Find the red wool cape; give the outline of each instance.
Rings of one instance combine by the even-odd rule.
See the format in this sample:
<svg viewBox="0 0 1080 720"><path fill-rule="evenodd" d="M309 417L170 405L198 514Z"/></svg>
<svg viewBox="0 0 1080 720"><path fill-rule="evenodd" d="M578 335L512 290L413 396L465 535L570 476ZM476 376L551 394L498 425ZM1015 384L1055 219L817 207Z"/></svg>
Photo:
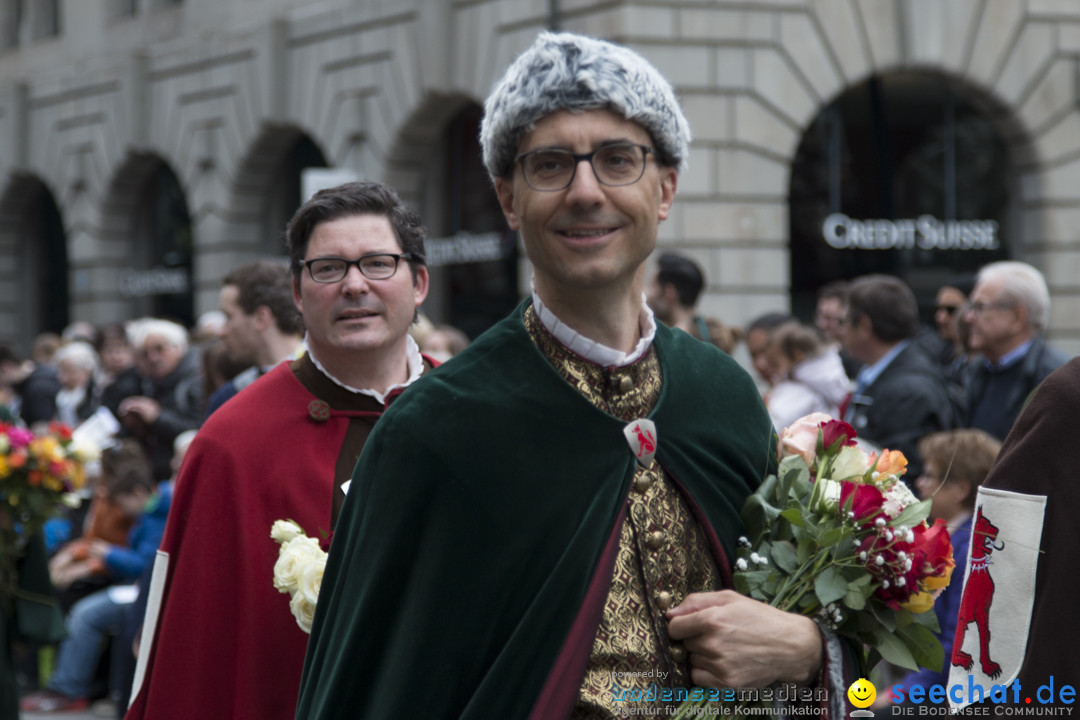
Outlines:
<svg viewBox="0 0 1080 720"><path fill-rule="evenodd" d="M140 687L138 674L126 720L191 720L195 718L257 718L261 720L293 718L308 637L298 626L289 609L289 596L273 588L273 569L280 545L269 536L273 521L288 518L297 522L310 537L320 538L329 528L335 464L349 424L349 416L332 412L317 421L308 406L316 398L297 380L285 362L214 412L195 438L176 482L175 494L155 571L155 584L165 561L168 565L152 648L143 648L147 671ZM151 642L149 622L143 629L143 644ZM147 618L153 613L154 597L150 595Z"/></svg>

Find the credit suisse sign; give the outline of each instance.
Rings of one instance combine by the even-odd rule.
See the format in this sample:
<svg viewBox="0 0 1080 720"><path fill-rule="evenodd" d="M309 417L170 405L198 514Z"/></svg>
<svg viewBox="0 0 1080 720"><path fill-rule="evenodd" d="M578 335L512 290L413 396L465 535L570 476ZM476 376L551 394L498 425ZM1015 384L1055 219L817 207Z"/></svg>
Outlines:
<svg viewBox="0 0 1080 720"><path fill-rule="evenodd" d="M999 248L998 223L993 220L959 220L943 221L927 214L915 219L887 220L883 219L857 220L840 213L833 213L826 218L822 227L823 237L829 246L838 249L867 250L913 249L934 250L995 250Z"/></svg>

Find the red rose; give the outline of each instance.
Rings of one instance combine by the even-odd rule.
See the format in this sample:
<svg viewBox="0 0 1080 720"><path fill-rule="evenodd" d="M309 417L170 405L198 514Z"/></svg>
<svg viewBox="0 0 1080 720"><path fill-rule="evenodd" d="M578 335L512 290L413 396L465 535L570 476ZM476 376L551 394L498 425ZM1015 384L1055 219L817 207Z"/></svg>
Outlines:
<svg viewBox="0 0 1080 720"><path fill-rule="evenodd" d="M914 566L918 571L920 578L930 576L941 577L945 574L952 556L952 549L951 540L944 520L939 518L935 522L933 526L927 527L924 522L912 529L915 537L912 544L913 560Z"/></svg>
<svg viewBox="0 0 1080 720"><path fill-rule="evenodd" d="M823 449L831 451L838 451L840 447L855 445L856 432L851 425L843 421L834 419L821 424Z"/></svg>
<svg viewBox="0 0 1080 720"><path fill-rule="evenodd" d="M884 496L880 490L874 485L841 481L841 507L851 510L855 521L863 525L872 523L879 517L886 518L883 508Z"/></svg>

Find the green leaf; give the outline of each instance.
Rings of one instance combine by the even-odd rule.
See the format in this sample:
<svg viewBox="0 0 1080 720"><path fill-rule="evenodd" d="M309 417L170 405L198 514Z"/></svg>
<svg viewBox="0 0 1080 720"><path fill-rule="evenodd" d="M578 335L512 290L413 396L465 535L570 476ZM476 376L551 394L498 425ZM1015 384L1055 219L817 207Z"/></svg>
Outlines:
<svg viewBox="0 0 1080 720"><path fill-rule="evenodd" d="M896 631L897 621L894 611L878 602L874 602L869 604L874 617L887 633L892 633Z"/></svg>
<svg viewBox="0 0 1080 720"><path fill-rule="evenodd" d="M844 596L844 605L849 609L855 611L861 611L865 608L867 599L870 593L867 589L856 587L852 585L848 585L847 590Z"/></svg>
<svg viewBox="0 0 1080 720"><path fill-rule="evenodd" d="M779 513L779 515L795 526L801 528L803 527L803 514L800 509L790 508Z"/></svg>
<svg viewBox="0 0 1080 720"><path fill-rule="evenodd" d="M898 629L897 635L904 640L916 663L920 666L939 672L944 661L944 652L941 644L937 637L927 628L917 623Z"/></svg>
<svg viewBox="0 0 1080 720"><path fill-rule="evenodd" d="M822 533L820 541L821 546L825 548L833 547L845 538L849 534L848 530L842 527L833 527Z"/></svg>
<svg viewBox="0 0 1080 720"><path fill-rule="evenodd" d="M795 574L799 564L796 555L795 547L792 543L781 541L773 544L770 555L776 566L788 574Z"/></svg>
<svg viewBox="0 0 1080 720"><path fill-rule="evenodd" d="M754 571L748 571L736 572L733 576L734 589L741 594L748 595L753 595L755 591L759 591L769 578L770 571L766 570L758 570Z"/></svg>
<svg viewBox="0 0 1080 720"><path fill-rule="evenodd" d="M775 523L780 514L779 509L769 504L759 495L755 493L750 495L747 499L742 510L741 517L746 527L760 530L761 533L767 533L769 528ZM749 538L753 544L759 543L764 535Z"/></svg>
<svg viewBox="0 0 1080 720"><path fill-rule="evenodd" d="M890 632L878 631L875 635L875 647L886 661L898 666L917 671L919 667L906 643L897 635Z"/></svg>
<svg viewBox="0 0 1080 720"><path fill-rule="evenodd" d="M782 496L777 495L778 480L776 475L768 475L763 481L754 494L773 502L776 502L778 498L782 499Z"/></svg>
<svg viewBox="0 0 1080 720"><path fill-rule="evenodd" d="M781 463L779 475L780 479L777 488L777 504L783 504L793 496L793 490L799 494L799 488L809 484L809 471L800 458L790 456Z"/></svg>
<svg viewBox="0 0 1080 720"><path fill-rule="evenodd" d="M805 533L796 533L796 556L798 565L803 565L811 558L815 551L814 544L806 537Z"/></svg>
<svg viewBox="0 0 1080 720"><path fill-rule="evenodd" d="M912 613L913 621L917 624L929 630L933 633L940 633L941 630L936 613L931 610L923 613Z"/></svg>
<svg viewBox="0 0 1080 720"><path fill-rule="evenodd" d="M848 586L838 569L834 567L826 567L814 580L815 594L823 606L835 602L846 596Z"/></svg>
<svg viewBox="0 0 1080 720"><path fill-rule="evenodd" d="M932 498L928 498L907 507L894 519L889 524L895 527L901 525L908 527L914 527L926 519L929 515Z"/></svg>

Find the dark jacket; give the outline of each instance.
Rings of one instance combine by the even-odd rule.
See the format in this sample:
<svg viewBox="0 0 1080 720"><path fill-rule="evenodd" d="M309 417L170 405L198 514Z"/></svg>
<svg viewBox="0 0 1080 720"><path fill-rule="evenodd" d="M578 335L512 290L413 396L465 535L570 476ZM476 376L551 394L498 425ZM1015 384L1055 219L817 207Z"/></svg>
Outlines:
<svg viewBox="0 0 1080 720"><path fill-rule="evenodd" d="M1066 363L1069 359L1064 353L1046 344L1042 337L1036 337L1029 350L1021 361L1021 366L1017 381L1007 394L1001 409L1005 426L1011 427L1033 391L1046 376ZM983 361L975 361L966 368L966 415L964 419L964 427L973 427L973 416L976 408L985 391L991 372ZM1003 439L1007 433L999 433L987 428L981 428Z"/></svg>
<svg viewBox="0 0 1080 720"><path fill-rule="evenodd" d="M39 422L53 420L56 412L55 398L57 393L61 388L56 367L51 365L37 365L27 378L14 388L21 398L19 415L28 428Z"/></svg>
<svg viewBox="0 0 1080 720"><path fill-rule="evenodd" d="M161 405L161 413L155 422L147 427L136 427L124 426L123 435L138 438L151 458L156 480L166 480L172 473L170 464L173 454L173 441L181 432L198 428L203 420L203 395L198 350L191 349L175 370L158 382L131 372L125 372L106 389L101 402L120 420L119 406L126 397L143 396L156 400Z"/></svg>
<svg viewBox="0 0 1080 720"><path fill-rule="evenodd" d="M918 440L930 433L952 429L956 426L957 418L941 369L916 344L908 344L867 388L853 396L845 417L852 425L860 437L881 447L901 451L909 462L906 478L911 483L922 472L922 463L916 448Z"/></svg>

